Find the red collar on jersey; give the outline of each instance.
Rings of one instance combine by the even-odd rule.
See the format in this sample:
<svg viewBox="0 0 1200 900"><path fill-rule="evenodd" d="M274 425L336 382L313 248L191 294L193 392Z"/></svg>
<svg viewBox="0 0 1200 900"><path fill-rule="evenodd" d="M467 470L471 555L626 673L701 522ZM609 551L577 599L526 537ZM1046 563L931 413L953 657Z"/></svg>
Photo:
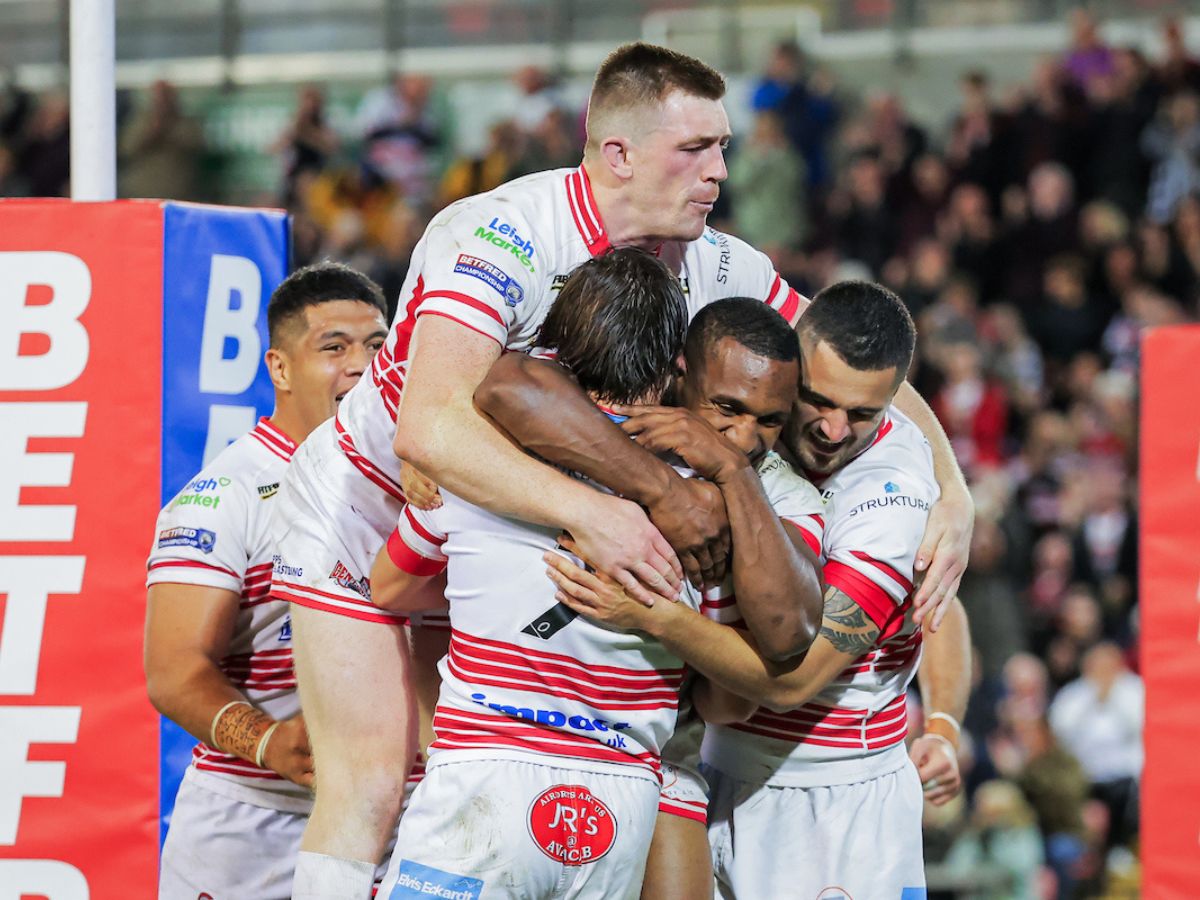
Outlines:
<svg viewBox="0 0 1200 900"><path fill-rule="evenodd" d="M298 445L266 417L261 417L255 427L250 434L273 453L289 462Z"/></svg>
<svg viewBox="0 0 1200 900"><path fill-rule="evenodd" d="M577 169L568 174L565 180L565 185L568 203L574 222L590 254L594 257L601 255L610 249L611 245L595 202L589 178L584 168L581 164Z"/></svg>

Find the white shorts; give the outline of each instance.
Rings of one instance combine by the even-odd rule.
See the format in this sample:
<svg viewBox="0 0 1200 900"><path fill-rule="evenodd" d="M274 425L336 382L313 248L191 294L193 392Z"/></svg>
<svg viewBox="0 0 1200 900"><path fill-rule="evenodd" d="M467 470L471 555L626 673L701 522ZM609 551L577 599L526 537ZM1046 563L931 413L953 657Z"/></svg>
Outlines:
<svg viewBox="0 0 1200 900"><path fill-rule="evenodd" d="M821 787L776 787L742 781L710 769L712 791L709 832L717 894L720 898L797 898L801 900L922 900L926 897L922 845L922 792L915 766L908 762L896 771L865 782Z"/></svg>
<svg viewBox="0 0 1200 900"><path fill-rule="evenodd" d="M380 609L371 602L368 576L375 557L397 523L403 503L367 479L338 448L333 420L327 420L301 444L288 467L276 500L278 521L286 527L278 541L273 561L272 596L304 606L367 621L399 625L406 617Z"/></svg>
<svg viewBox="0 0 1200 900"><path fill-rule="evenodd" d="M658 782L639 775L608 774L507 759L481 759L473 756L461 761L431 762L399 825L395 849L378 896L390 900L406 898L452 897L456 900L594 898L598 900L636 900L639 896L647 856L654 829L659 792Z"/></svg>
<svg viewBox="0 0 1200 900"><path fill-rule="evenodd" d="M705 823L707 818L709 800L707 780L693 768L668 762L663 759L661 766L663 782L660 795L659 811L665 813Z"/></svg>
<svg viewBox="0 0 1200 900"><path fill-rule="evenodd" d="M159 900L196 900L200 896L209 896L217 900L234 900L253 897L257 900L288 900L291 896L294 871L300 841L308 816L261 807L213 792L188 768L179 789L161 857L159 888Z"/></svg>
<svg viewBox="0 0 1200 900"><path fill-rule="evenodd" d="M695 675L689 673L681 690L675 731L663 747L661 756L662 780L659 812L695 820L703 823L707 821L709 786L701 771L701 749L706 725L696 712L690 696Z"/></svg>

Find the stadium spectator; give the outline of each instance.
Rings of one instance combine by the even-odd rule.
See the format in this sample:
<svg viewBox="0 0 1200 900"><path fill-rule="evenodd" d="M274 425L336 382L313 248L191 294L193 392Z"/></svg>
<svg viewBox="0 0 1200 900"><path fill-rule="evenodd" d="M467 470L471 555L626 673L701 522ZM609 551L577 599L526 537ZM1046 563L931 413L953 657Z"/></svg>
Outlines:
<svg viewBox="0 0 1200 900"><path fill-rule="evenodd" d="M523 135L515 121L502 120L491 125L488 131L488 141L481 154L460 157L452 162L441 179L437 194L437 207L442 208L458 200L491 190L508 181L515 175L523 150Z"/></svg>
<svg viewBox="0 0 1200 900"><path fill-rule="evenodd" d="M785 42L776 46L769 59L765 74L754 87L751 98L751 107L757 112L774 111L782 118L784 131L804 160L809 186L819 191L833 180L829 164L828 142L841 112L834 96L834 83L828 73L820 69L808 73L804 54L795 42Z"/></svg>
<svg viewBox="0 0 1200 900"><path fill-rule="evenodd" d="M972 900L1023 900L1037 895L1037 878L1044 858L1042 841L1033 810L1016 785L1006 780L993 780L980 785L976 792L974 811L966 831L961 834L951 847L946 858L946 867L950 872L963 876L988 877L996 886L983 891L967 893Z"/></svg>
<svg viewBox="0 0 1200 900"><path fill-rule="evenodd" d="M271 150L281 156L284 171L282 196L285 207L292 208L298 199L297 182L306 174L319 174L329 163L340 146L340 138L326 120L324 91L317 85L307 85L299 91L296 111L287 127L271 146Z"/></svg>
<svg viewBox="0 0 1200 900"><path fill-rule="evenodd" d="M29 196L66 196L69 192L70 136L69 127L69 106L65 96L57 92L50 92L40 98L38 105L30 115L21 136L15 141L16 167L15 178Z"/></svg>
<svg viewBox="0 0 1200 900"><path fill-rule="evenodd" d="M779 267L784 251L802 242L807 229L806 185L803 160L792 148L783 131L781 120L774 112L760 112L756 117L752 131L729 163L729 187L736 195L733 217L737 233L768 254Z"/></svg>
<svg viewBox="0 0 1200 900"><path fill-rule="evenodd" d="M1097 644L1084 658L1081 677L1063 687L1050 706L1049 718L1055 734L1065 747L1078 758L1091 781L1093 793L1110 811L1107 845L1128 843L1137 830L1137 784L1143 763L1142 734L1144 710L1144 689L1140 677L1129 671L1120 648L1112 642Z"/></svg>
<svg viewBox="0 0 1200 900"><path fill-rule="evenodd" d="M205 193L200 179L201 156L204 148L203 133L198 122L183 112L176 88L167 81L159 80L152 85L147 104L125 128L120 140L120 196L127 197L163 198L187 200L201 199Z"/></svg>
<svg viewBox="0 0 1200 900"><path fill-rule="evenodd" d="M418 208L425 208L432 200L437 171L436 156L443 147L443 126L432 105L433 80L425 76L412 74L396 74L390 85L370 92L364 97L357 112L356 123L362 142L362 165L369 180L379 181L395 187L407 202Z"/></svg>

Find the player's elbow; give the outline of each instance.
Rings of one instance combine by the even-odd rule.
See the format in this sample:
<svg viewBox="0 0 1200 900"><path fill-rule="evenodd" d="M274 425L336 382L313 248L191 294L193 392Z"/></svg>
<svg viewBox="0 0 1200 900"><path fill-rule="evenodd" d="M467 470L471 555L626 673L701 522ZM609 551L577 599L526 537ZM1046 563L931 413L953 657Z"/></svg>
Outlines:
<svg viewBox="0 0 1200 900"><path fill-rule="evenodd" d="M151 704L161 715L175 720L177 700L181 693L181 685L177 674L161 653L147 652L144 664L147 696Z"/></svg>
<svg viewBox="0 0 1200 900"><path fill-rule="evenodd" d="M789 619L781 619L759 643L759 652L768 660L772 662L785 663L806 652L811 646L817 635L816 624L801 616L796 616Z"/></svg>
<svg viewBox="0 0 1200 900"><path fill-rule="evenodd" d="M533 377L536 371L527 365L528 359L524 354L509 354L499 358L476 388L473 397L474 403L479 410L510 431L514 422L533 409L544 395Z"/></svg>
<svg viewBox="0 0 1200 900"><path fill-rule="evenodd" d="M797 709L810 699L808 692L786 684L776 683L764 690L759 704L776 713L785 713Z"/></svg>
<svg viewBox="0 0 1200 900"><path fill-rule="evenodd" d="M403 412L397 422L397 429L393 443L393 450L398 458L422 471L429 471L429 451L430 439L424 422L416 415L403 416Z"/></svg>

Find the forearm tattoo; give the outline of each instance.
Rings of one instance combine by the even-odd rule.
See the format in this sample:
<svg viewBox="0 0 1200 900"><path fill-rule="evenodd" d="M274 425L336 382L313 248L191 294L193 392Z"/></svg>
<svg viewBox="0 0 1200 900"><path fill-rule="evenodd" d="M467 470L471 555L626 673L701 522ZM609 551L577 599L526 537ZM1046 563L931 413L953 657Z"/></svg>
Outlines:
<svg viewBox="0 0 1200 900"><path fill-rule="evenodd" d="M879 634L879 629L853 599L835 587L829 586L825 593L823 619L820 632L839 652L858 657L873 649Z"/></svg>
<svg viewBox="0 0 1200 900"><path fill-rule="evenodd" d="M257 748L262 736L273 723L272 717L252 706L244 704L239 704L228 708L215 725L213 736L218 749L237 756L250 762L254 762Z"/></svg>

